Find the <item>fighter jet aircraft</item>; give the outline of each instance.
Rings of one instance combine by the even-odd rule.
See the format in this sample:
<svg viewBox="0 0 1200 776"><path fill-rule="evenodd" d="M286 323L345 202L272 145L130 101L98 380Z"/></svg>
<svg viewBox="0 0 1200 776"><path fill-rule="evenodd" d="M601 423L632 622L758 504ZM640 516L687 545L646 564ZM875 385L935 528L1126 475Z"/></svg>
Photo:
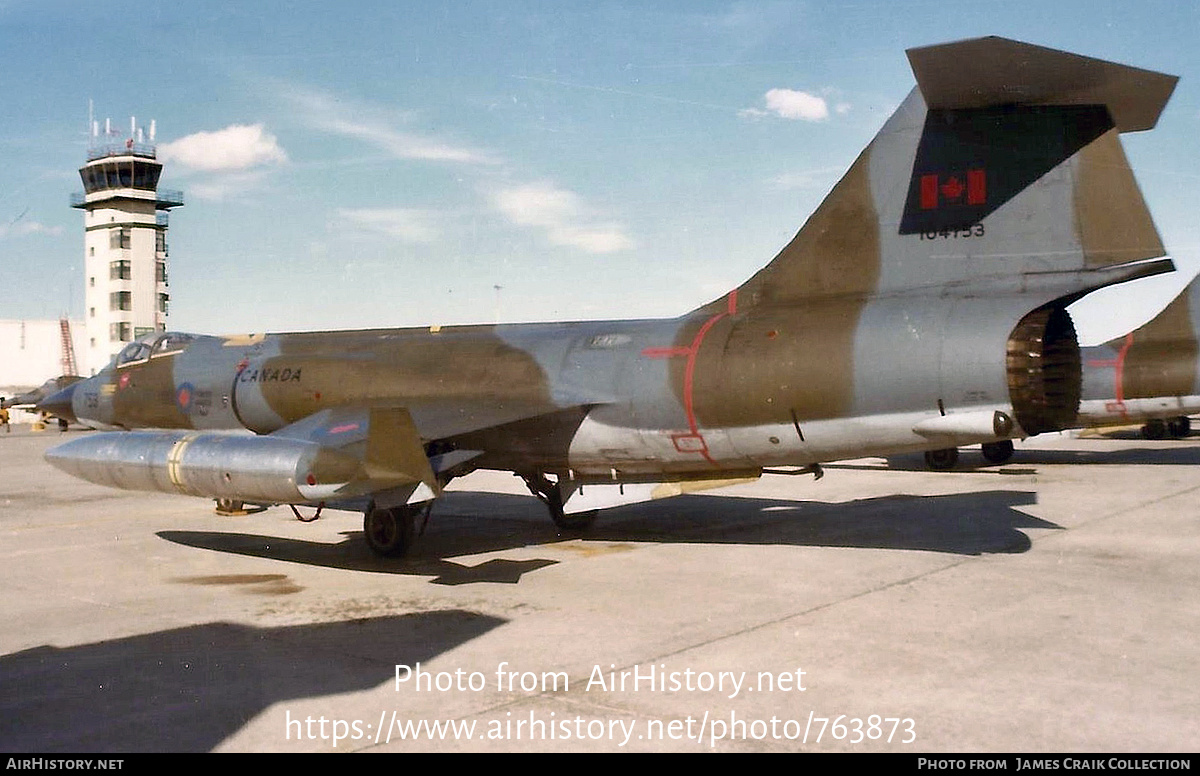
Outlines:
<svg viewBox="0 0 1200 776"><path fill-rule="evenodd" d="M40 386L29 391L7 399L0 400L0 406L7 408L33 408L43 400L74 383L83 379L82 377L73 375L64 375L48 379Z"/></svg>
<svg viewBox="0 0 1200 776"><path fill-rule="evenodd" d="M1200 335L1200 277L1192 281L1164 310L1148 323L1123 337L1083 350L1083 390L1080 412L1080 425L1092 427L1144 422L1142 432L1147 438L1186 437L1192 428L1188 416L1200 412L1200 377L1198 359Z"/></svg>
<svg viewBox="0 0 1200 776"><path fill-rule="evenodd" d="M1172 269L1122 149L1119 133L1152 129L1176 85L1175 77L999 38L985 38L908 50L917 85L791 241L769 264L730 292L675 319L421 328L217 337L168 333L129 344L108 369L45 402L94 425L131 430L82 437L46 453L55 467L100 484L262 504L363 505L365 539L380 554L401 555L413 541L413 519L454 478L481 467L520 475L562 528L579 530L599 508L680 493L778 471L818 471L820 462L1011 439L1074 426L1081 396L1081 355L1067 305L1094 289Z"/></svg>

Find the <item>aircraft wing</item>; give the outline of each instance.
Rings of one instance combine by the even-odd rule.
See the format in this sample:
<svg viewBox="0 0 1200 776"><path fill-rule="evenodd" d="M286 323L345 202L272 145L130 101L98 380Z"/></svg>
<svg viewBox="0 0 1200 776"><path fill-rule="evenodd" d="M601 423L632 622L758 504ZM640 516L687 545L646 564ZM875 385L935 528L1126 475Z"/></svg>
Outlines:
<svg viewBox="0 0 1200 776"><path fill-rule="evenodd" d="M569 410L587 408L611 403L613 398L593 395L572 397L566 405L551 408L540 402L501 401L483 405L462 402L428 401L406 407L422 437L427 441L444 440L517 422L555 414Z"/></svg>

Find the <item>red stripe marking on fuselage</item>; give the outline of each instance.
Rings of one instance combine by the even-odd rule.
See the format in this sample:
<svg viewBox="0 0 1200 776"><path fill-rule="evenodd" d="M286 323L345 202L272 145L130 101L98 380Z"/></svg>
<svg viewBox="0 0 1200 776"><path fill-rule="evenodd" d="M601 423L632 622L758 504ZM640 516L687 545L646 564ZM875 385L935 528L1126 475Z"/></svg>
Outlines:
<svg viewBox="0 0 1200 776"><path fill-rule="evenodd" d="M684 408L689 426L689 433L672 435L673 444L679 452L697 452L713 465L717 463L710 455L706 440L700 432L694 406L694 382L697 356L704 339L715 324L724 318L735 314L737 309L737 289L728 294L728 305L726 310L711 317L702 324L689 347L649 347L642 350L641 355L650 358L666 358L686 356L688 360L685 369L683 391ZM681 447L681 440L697 439L699 445L691 450L685 442Z"/></svg>
<svg viewBox="0 0 1200 776"><path fill-rule="evenodd" d="M650 358L667 358L679 356L687 356L690 352L690 348L682 347L646 347L641 352L642 356Z"/></svg>
<svg viewBox="0 0 1200 776"><path fill-rule="evenodd" d="M1096 359L1087 361L1089 366L1114 368L1114 386L1115 402L1106 403L1106 410L1110 407L1118 409L1123 418L1127 418L1127 413L1124 401L1124 389L1123 385L1125 361L1129 350L1133 343L1133 332L1126 334L1123 343L1114 359Z"/></svg>

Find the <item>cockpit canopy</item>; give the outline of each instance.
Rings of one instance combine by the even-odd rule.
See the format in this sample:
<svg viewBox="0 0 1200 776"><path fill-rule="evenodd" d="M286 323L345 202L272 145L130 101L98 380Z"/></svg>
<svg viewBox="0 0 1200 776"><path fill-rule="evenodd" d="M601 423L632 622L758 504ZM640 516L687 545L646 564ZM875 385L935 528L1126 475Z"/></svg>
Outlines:
<svg viewBox="0 0 1200 776"><path fill-rule="evenodd" d="M118 369L130 365L146 361L153 358L180 352L196 339L196 335L178 332L156 332L142 336L128 345L115 356L109 367Z"/></svg>

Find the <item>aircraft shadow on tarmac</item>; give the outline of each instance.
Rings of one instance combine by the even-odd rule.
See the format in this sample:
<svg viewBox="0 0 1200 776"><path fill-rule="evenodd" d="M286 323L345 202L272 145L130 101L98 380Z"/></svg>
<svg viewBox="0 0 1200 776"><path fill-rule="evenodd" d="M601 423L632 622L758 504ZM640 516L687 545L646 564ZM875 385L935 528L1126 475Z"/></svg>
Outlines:
<svg viewBox="0 0 1200 776"><path fill-rule="evenodd" d="M1032 544L1022 528L1061 528L1016 509L1036 503L1035 493L999 490L935 496L891 496L841 503L692 495L605 510L583 538L601 542L747 544L918 550L970 555L1025 552ZM513 495L449 492L436 506L426 535L416 543L411 557L393 560L375 557L366 547L358 531L345 531L343 542L332 544L236 532L161 531L159 537L187 546L244 555L351 570L433 577L431 583L453 585L481 582L517 583L523 574L558 562L550 559L515 560L493 559L472 567L447 558L546 545L562 541L537 500Z"/></svg>
<svg viewBox="0 0 1200 776"><path fill-rule="evenodd" d="M282 701L370 689L391 680L397 663L415 665L492 630L506 621L464 610L445 610L342 622L264 628L216 622L66 648L42 646L0 657L0 752L90 752L209 751L266 708ZM283 741L287 717L280 713L278 733ZM292 725L292 741L306 731Z"/></svg>
<svg viewBox="0 0 1200 776"><path fill-rule="evenodd" d="M1126 436L1116 437L1105 435L1110 439L1135 442L1131 446L1118 450L1087 450L1082 439L1080 449L1042 449L1017 447L1010 461L1003 465L991 464L984 459L977 449L962 449L957 465L947 472L991 471L1000 474L1027 474L1036 473L1029 466L1040 464L1047 465L1067 464L1082 465L1200 465L1200 446L1181 443L1177 440L1166 441L1155 447L1145 447L1143 441L1131 433ZM931 471L921 454L889 456L884 464L828 464L827 469L840 469L918 471Z"/></svg>

